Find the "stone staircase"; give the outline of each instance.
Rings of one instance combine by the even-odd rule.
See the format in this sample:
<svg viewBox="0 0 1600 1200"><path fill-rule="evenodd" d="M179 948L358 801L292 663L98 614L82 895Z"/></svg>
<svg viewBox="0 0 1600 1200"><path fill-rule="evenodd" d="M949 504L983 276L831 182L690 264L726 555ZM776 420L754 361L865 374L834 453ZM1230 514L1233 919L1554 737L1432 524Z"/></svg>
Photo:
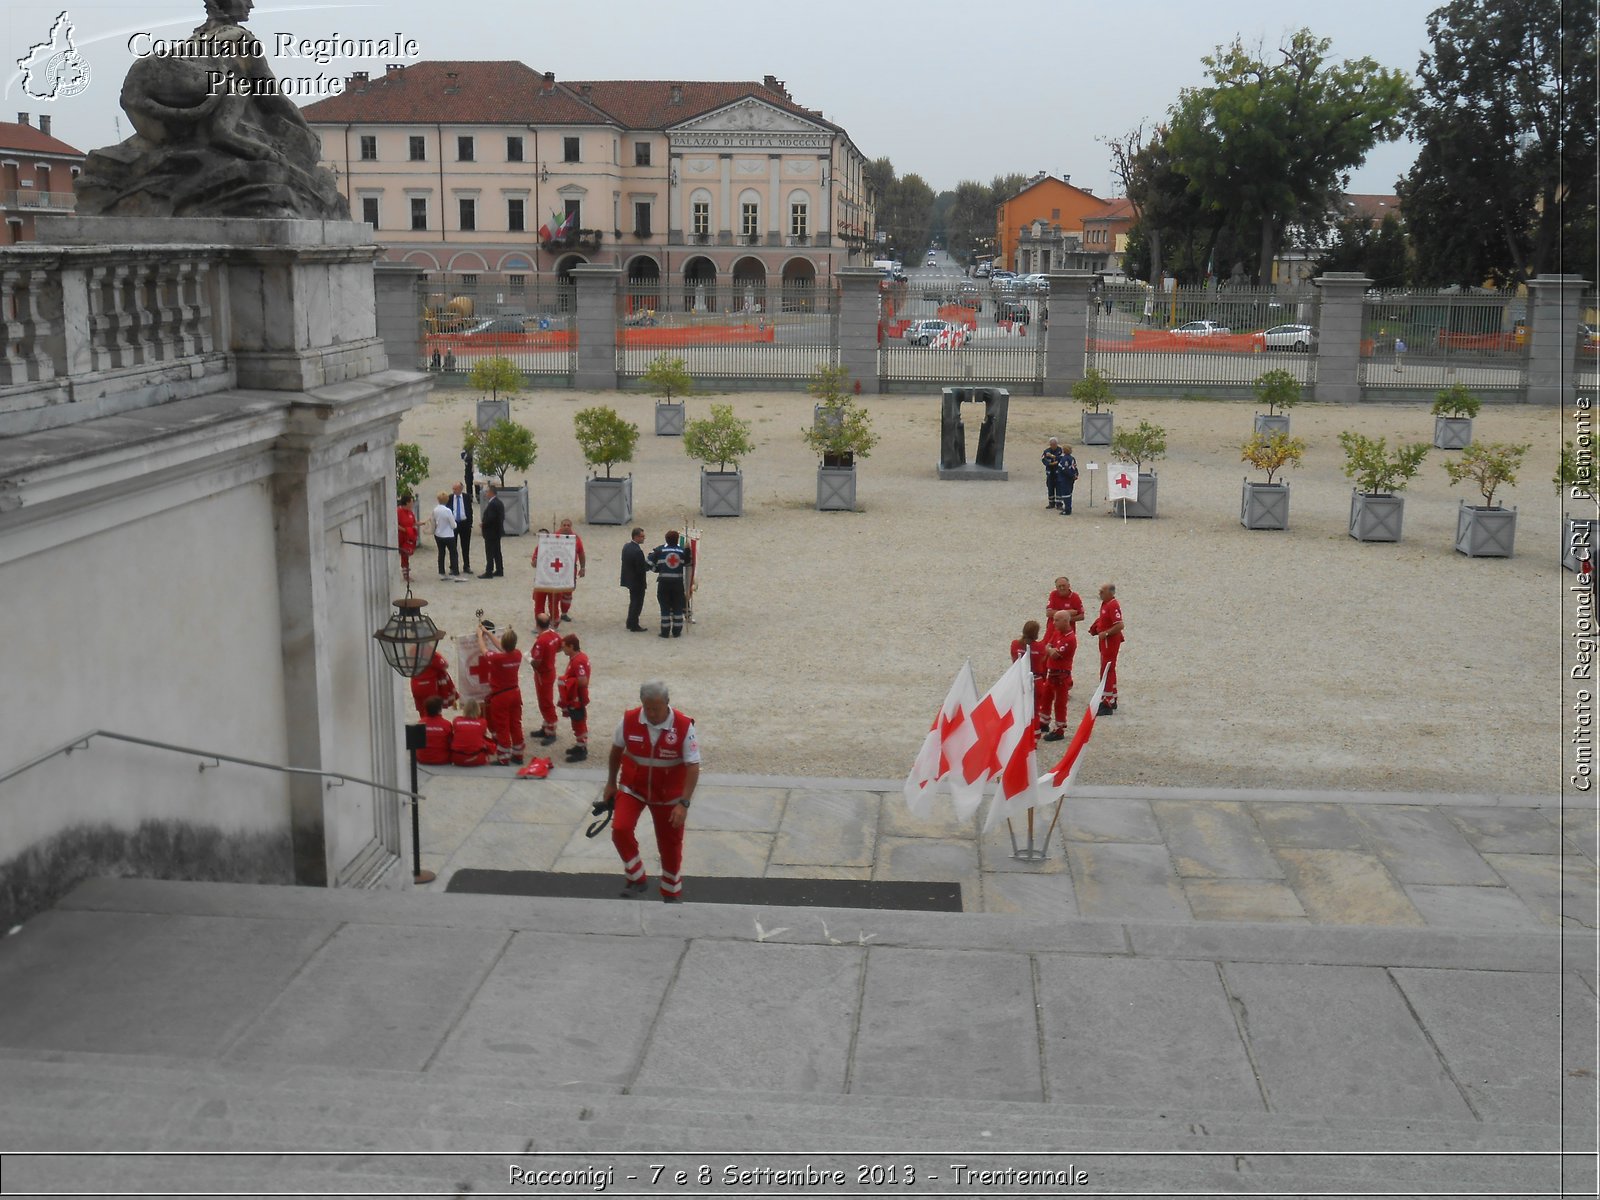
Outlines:
<svg viewBox="0 0 1600 1200"><path fill-rule="evenodd" d="M1559 940L1345 930L1034 922L993 916L793 910L341 892L130 881L93 881L0 946L0 1134L5 1192L60 1190L141 1194L562 1194L508 1184L510 1170L614 1168L610 1194L989 1192L996 1194L1594 1194L1594 1078L1572 1074L1594 1061L1593 961ZM849 1186L758 1187L726 1182L725 1170L794 1169L845 1170ZM956 1169L1084 1172L1083 1183L1039 1187L976 1183ZM855 1172L871 1164L915 1167L916 1184L868 1187ZM1567 1026L1551 1026L1543 1001L1557 1000Z"/></svg>

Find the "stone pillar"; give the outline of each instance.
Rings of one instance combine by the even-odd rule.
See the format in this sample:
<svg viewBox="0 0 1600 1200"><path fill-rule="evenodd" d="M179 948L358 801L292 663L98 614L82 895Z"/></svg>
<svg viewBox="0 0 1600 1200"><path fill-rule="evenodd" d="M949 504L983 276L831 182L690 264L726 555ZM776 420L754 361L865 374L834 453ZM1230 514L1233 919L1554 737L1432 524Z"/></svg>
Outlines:
<svg viewBox="0 0 1600 1200"><path fill-rule="evenodd" d="M576 322L578 345L575 388L609 390L617 388L617 341L618 337L617 292L620 268L608 265L584 264L574 268L572 273L576 284Z"/></svg>
<svg viewBox="0 0 1600 1200"><path fill-rule="evenodd" d="M878 393L881 389L878 364L880 307L880 287L883 277L882 272L868 268L844 268L834 273L840 287L838 326L841 364L848 371L852 385L859 381L863 393Z"/></svg>
<svg viewBox="0 0 1600 1200"><path fill-rule="evenodd" d="M1587 282L1579 275L1541 275L1529 281L1527 369L1526 399L1529 403L1557 406L1566 404L1573 389L1574 362L1583 297Z"/></svg>
<svg viewBox="0 0 1600 1200"><path fill-rule="evenodd" d="M1070 396L1072 385L1084 377L1089 296L1093 275L1085 271L1060 271L1049 274L1049 329L1039 331L1046 339L1043 395Z"/></svg>
<svg viewBox="0 0 1600 1200"><path fill-rule="evenodd" d="M377 333L383 342L389 362L399 369L414 370L423 360L424 347L421 296L419 285L425 274L412 264L380 262L374 265L374 284Z"/></svg>
<svg viewBox="0 0 1600 1200"><path fill-rule="evenodd" d="M1360 371L1364 296L1373 281L1359 272L1329 272L1312 281L1321 291L1316 352L1316 381L1311 398L1319 402L1354 404L1361 400Z"/></svg>

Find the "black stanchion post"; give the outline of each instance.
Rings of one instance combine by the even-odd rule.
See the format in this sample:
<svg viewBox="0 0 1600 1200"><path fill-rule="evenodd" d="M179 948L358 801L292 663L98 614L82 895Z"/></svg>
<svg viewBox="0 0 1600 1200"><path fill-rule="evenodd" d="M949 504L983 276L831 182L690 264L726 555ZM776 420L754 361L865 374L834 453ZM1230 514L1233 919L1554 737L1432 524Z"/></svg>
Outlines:
<svg viewBox="0 0 1600 1200"><path fill-rule="evenodd" d="M409 724L405 726L406 742L410 763L412 800L411 805L411 817L413 844L414 884L425 884L436 880L435 872L423 870L420 861L419 777L417 752L426 745L426 727L421 724Z"/></svg>

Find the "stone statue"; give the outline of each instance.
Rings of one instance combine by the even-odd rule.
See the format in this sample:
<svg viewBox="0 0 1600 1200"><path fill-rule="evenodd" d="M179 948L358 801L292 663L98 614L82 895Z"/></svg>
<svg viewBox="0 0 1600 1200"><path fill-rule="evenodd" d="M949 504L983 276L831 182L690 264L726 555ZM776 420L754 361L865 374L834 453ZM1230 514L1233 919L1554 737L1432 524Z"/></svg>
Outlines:
<svg viewBox="0 0 1600 1200"><path fill-rule="evenodd" d="M951 387L942 390L940 451L938 470L940 479L1005 479L1004 452L1009 401L1009 390L990 387ZM983 414L978 429L975 461L968 461L966 454L966 434L963 410L966 404L983 404Z"/></svg>
<svg viewBox="0 0 1600 1200"><path fill-rule="evenodd" d="M332 173L319 165L320 141L291 100L282 94L259 43L244 27L254 0L206 0L207 19L178 50L137 59L124 81L120 100L136 134L120 144L91 152L76 184L77 210L84 215L349 219L349 210Z"/></svg>

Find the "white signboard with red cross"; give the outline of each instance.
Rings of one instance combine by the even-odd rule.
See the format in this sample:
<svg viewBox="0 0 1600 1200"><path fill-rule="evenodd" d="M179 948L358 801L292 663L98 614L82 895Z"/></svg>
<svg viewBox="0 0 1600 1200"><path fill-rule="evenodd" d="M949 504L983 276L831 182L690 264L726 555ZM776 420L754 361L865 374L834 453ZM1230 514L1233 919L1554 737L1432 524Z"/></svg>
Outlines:
<svg viewBox="0 0 1600 1200"><path fill-rule="evenodd" d="M575 590L577 576L576 535L540 534L539 538L534 585L535 591L561 592Z"/></svg>
<svg viewBox="0 0 1600 1200"><path fill-rule="evenodd" d="M456 653L456 670L455 677L458 692L463 700L486 700L490 693L487 665L482 662L482 655L476 632L458 635L453 638Z"/></svg>
<svg viewBox="0 0 1600 1200"><path fill-rule="evenodd" d="M1109 501L1123 500L1136 501L1138 497L1138 470L1127 463L1112 463L1108 472L1108 488L1107 497Z"/></svg>

